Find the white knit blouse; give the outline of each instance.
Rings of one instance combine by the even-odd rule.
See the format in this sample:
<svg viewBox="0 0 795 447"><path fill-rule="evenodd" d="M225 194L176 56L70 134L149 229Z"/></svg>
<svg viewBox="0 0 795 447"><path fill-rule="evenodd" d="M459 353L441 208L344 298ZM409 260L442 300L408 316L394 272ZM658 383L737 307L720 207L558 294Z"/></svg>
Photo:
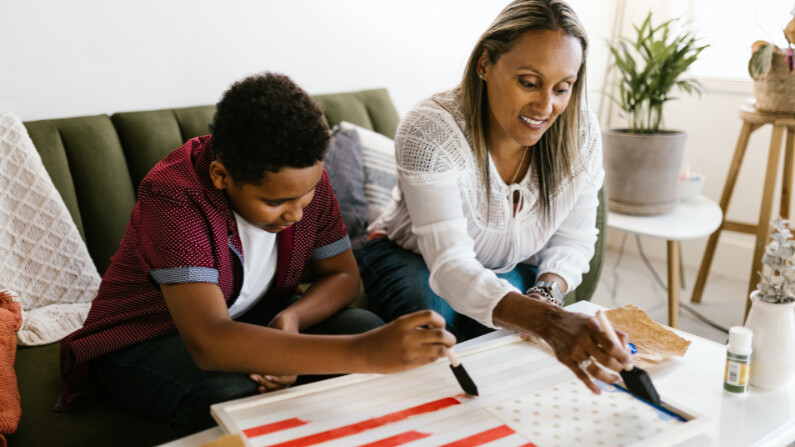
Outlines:
<svg viewBox="0 0 795 447"><path fill-rule="evenodd" d="M547 272L557 274L565 280L570 291L579 285L593 255L598 231L595 226L599 190L604 177L599 126L593 113L583 112L581 158L572 181L563 183L552 195L554 210L550 224L545 224L540 206L536 175L531 169L518 183L505 185L490 158L490 201L486 197L486 190L471 145L471 136L463 118L458 90L453 90L423 101L413 108L402 121L396 133L395 146L399 182L393 191L392 200L380 217L370 225L369 230L386 233L390 239L406 249L421 253L430 271L430 287L458 312L469 316L490 327L496 327L492 321L493 310L501 298L517 288L494 274L512 270L519 263L538 265L538 275ZM514 217L511 198L516 191L521 197Z"/></svg>

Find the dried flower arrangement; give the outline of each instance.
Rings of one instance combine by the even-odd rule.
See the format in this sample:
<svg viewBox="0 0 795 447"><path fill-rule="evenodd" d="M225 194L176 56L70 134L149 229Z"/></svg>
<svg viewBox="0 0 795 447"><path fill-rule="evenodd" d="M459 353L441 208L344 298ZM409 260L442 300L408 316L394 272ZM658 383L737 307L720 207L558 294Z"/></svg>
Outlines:
<svg viewBox="0 0 795 447"><path fill-rule="evenodd" d="M795 58L793 52L793 45L795 45L795 18L794 16L782 31L787 43L785 48L781 48L767 41L759 40L752 44L752 55L749 61L748 69L752 79L757 80L763 75L769 72L772 66L772 59L775 54L779 54L786 55L787 67L791 73L795 67ZM795 7L791 13L795 16Z"/></svg>
<svg viewBox="0 0 795 447"><path fill-rule="evenodd" d="M756 286L759 292L758 298L762 301L772 303L787 303L795 301L795 241L791 240L792 234L788 226L789 221L778 217L771 222L771 226L776 230L770 235L771 241L766 247L766 251L762 258L762 262L772 270L768 275L758 271L762 281Z"/></svg>

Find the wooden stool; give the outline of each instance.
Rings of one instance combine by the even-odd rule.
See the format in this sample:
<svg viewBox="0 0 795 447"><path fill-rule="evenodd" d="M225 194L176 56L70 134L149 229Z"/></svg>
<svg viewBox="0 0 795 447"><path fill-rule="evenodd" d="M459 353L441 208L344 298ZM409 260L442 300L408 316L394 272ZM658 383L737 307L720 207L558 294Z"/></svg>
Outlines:
<svg viewBox="0 0 795 447"><path fill-rule="evenodd" d="M774 189L777 177L783 136L786 129L786 147L784 159L780 215L785 219L789 219L789 209L793 176L793 162L795 162L795 114L777 114L757 112L751 108L741 107L739 115L743 121L743 125L719 204L723 214L723 221L720 227L710 236L698 274L691 299L692 302L700 302L703 291L721 230L725 230L756 235L755 245L749 282L745 314L746 318L751 305L750 295L759 280L757 271L761 271L761 261L769 234ZM751 133L766 124L773 125L759 219L755 225L726 220L726 213Z"/></svg>

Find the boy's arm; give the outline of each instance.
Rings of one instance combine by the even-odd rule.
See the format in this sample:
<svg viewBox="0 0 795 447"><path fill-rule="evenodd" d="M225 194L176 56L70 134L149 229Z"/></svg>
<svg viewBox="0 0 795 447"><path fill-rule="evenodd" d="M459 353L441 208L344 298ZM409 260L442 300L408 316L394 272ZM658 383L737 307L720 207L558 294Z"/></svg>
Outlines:
<svg viewBox="0 0 795 447"><path fill-rule="evenodd" d="M443 329L444 319L432 311L422 311L402 317L387 325L358 335L340 336L305 335L231 320L221 292L217 285L212 283L186 283L161 286L169 310L178 330L194 360L201 369L246 373L256 372L281 375L296 374L334 374L358 372L372 372L385 373L399 371L431 362L444 355L444 346L451 347L455 342L454 336ZM421 329L424 325L430 329Z"/></svg>
<svg viewBox="0 0 795 447"><path fill-rule="evenodd" d="M360 281L359 270L351 250L347 249L343 252L330 258L310 261L310 267L313 273L314 279L311 285L299 300L278 314L270 324L271 327L292 331L298 331L303 330L325 320L340 310L354 302L359 292Z"/></svg>

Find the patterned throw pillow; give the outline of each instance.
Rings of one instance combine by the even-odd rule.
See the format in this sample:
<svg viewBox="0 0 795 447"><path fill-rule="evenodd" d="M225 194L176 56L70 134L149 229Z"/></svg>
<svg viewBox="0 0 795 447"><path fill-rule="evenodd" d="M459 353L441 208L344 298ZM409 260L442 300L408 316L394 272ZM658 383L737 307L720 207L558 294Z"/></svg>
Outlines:
<svg viewBox="0 0 795 447"><path fill-rule="evenodd" d="M341 215L351 240L353 250L360 248L367 239L368 213L368 205L364 191L365 174L362 157L362 150L357 132L351 129L345 130L336 127L333 131L329 148L324 161L326 171L338 202L339 202Z"/></svg>
<svg viewBox="0 0 795 447"><path fill-rule="evenodd" d="M17 292L22 304L23 325L17 334L20 345L39 345L57 341L82 326L100 283L100 277L67 208L49 176L23 124L15 114L1 114L0 119L0 289L7 288Z"/></svg>
<svg viewBox="0 0 795 447"><path fill-rule="evenodd" d="M393 140L383 135L348 122L343 121L338 125L343 129L356 131L361 143L365 179L363 188L368 205L368 222L373 222L383 211L391 200L392 189L396 186L396 164Z"/></svg>

